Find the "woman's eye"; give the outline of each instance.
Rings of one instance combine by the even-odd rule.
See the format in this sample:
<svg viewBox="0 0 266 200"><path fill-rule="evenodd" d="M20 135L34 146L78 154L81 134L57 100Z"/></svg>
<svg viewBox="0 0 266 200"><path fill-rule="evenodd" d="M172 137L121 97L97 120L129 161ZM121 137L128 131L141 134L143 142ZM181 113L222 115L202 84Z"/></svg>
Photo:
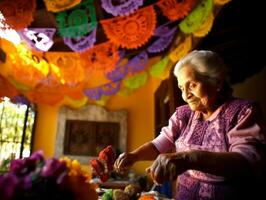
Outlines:
<svg viewBox="0 0 266 200"><path fill-rule="evenodd" d="M192 89L196 87L196 83L191 83L189 86L190 89Z"/></svg>

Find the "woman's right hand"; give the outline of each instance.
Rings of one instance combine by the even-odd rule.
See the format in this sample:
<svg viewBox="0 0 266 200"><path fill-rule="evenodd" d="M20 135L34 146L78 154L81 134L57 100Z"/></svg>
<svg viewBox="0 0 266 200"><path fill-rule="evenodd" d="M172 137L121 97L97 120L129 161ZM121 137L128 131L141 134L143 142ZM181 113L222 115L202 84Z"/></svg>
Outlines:
<svg viewBox="0 0 266 200"><path fill-rule="evenodd" d="M187 161L188 153L186 152L181 152L177 153L168 153L160 154L150 167L146 169L146 171L151 177L156 184L161 184L165 181L171 181L176 180L177 176L190 168L188 159Z"/></svg>
<svg viewBox="0 0 266 200"><path fill-rule="evenodd" d="M129 168L136 162L137 158L137 156L135 154L131 153L125 153L127 152L120 154L116 160L114 164L114 168L117 173L124 174L128 169Z"/></svg>

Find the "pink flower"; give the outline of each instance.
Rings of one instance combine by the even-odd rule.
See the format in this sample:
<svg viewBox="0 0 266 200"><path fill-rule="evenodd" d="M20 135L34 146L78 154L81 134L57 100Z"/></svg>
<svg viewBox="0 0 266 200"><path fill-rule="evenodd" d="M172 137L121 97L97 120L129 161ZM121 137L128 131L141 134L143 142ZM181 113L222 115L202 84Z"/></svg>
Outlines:
<svg viewBox="0 0 266 200"><path fill-rule="evenodd" d="M89 183L87 181L87 177L82 172L79 163L68 161L72 164L68 167L66 159L61 161L55 158L44 159L42 150L34 153L28 158L18 159L11 161L10 168L4 175L0 176L0 200L32 199L38 199L42 200L47 199L58 199L73 200L75 199L80 200L82 199L80 195L77 191L86 191L86 199L97 199L97 194L94 187ZM70 170L77 172L70 175ZM73 186L72 183L78 183L78 185Z"/></svg>
<svg viewBox="0 0 266 200"><path fill-rule="evenodd" d="M0 196L2 196L3 200L7 200L13 198L13 197L15 194L16 187L18 186L19 182L19 181L16 175L12 173L8 173L0 177Z"/></svg>
<svg viewBox="0 0 266 200"><path fill-rule="evenodd" d="M61 184L64 179L64 178L67 174L69 170L67 167L65 162L61 162L58 160L54 158L49 158L51 159L48 159L43 167L41 172L41 176L48 178L56 178L57 180L57 184Z"/></svg>
<svg viewBox="0 0 266 200"><path fill-rule="evenodd" d="M44 160L43 153L42 151L38 151L34 153L30 156L30 157L22 159L16 159L11 161L10 168L10 172L12 172L19 176L23 176L35 170L39 163L40 165Z"/></svg>

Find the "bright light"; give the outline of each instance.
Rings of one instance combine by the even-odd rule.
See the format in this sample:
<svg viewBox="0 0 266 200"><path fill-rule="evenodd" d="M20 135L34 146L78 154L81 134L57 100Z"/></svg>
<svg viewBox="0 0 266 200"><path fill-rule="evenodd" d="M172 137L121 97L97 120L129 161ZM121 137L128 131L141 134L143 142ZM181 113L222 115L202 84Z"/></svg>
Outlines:
<svg viewBox="0 0 266 200"><path fill-rule="evenodd" d="M0 10L0 38L3 38L15 44L19 44L21 41L21 39L19 35L16 31L12 29L5 23L5 19L3 15Z"/></svg>
<svg viewBox="0 0 266 200"><path fill-rule="evenodd" d="M30 150L28 149L24 149L22 155L23 158L31 156L30 155Z"/></svg>

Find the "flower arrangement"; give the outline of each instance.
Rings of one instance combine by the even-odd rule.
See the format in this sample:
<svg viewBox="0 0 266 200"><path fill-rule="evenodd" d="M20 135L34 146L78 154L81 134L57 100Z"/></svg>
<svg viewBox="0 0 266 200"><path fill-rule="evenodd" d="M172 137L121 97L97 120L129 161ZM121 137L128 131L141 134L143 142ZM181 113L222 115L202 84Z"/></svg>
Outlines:
<svg viewBox="0 0 266 200"><path fill-rule="evenodd" d="M0 199L3 200L45 200L49 199L52 200L83 200L87 199L94 200L99 199L96 191L97 185L90 183L91 177L90 173L83 171L78 161L67 158L58 159L54 158L44 159L43 152L38 150L29 157L21 159L16 159L11 161L8 171L0 176Z"/></svg>

